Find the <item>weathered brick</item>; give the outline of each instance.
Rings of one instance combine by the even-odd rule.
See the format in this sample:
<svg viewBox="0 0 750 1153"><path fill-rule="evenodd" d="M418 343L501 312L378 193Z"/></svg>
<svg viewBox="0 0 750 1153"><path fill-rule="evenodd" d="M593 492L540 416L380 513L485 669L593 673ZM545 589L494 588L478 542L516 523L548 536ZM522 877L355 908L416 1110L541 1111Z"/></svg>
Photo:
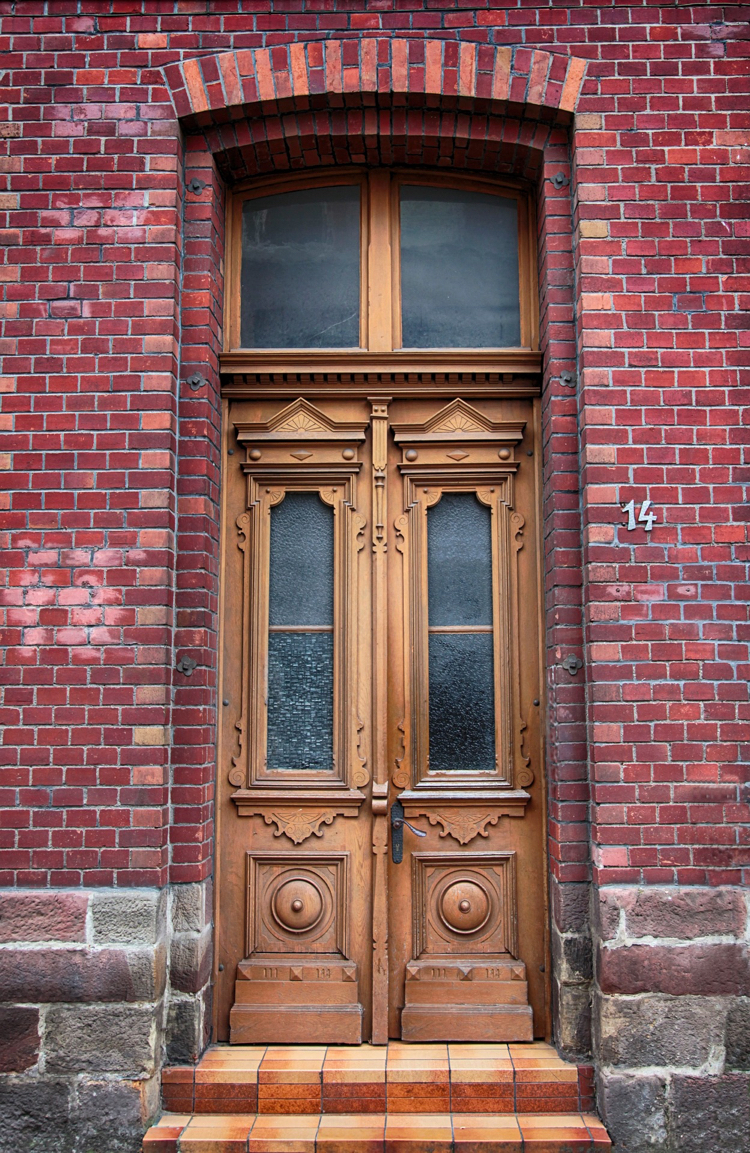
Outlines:
<svg viewBox="0 0 750 1153"><path fill-rule="evenodd" d="M688 947L648 945L635 945L599 949L597 957L597 973L599 986L604 993L633 994L647 992L660 992L677 996L688 995L750 994L750 966L746 947L738 944L695 944Z"/></svg>
<svg viewBox="0 0 750 1153"><path fill-rule="evenodd" d="M86 917L88 906L88 895L81 893L37 892L5 890L0 891L0 942L25 941L29 942L44 941L83 942L86 936Z"/></svg>
<svg viewBox="0 0 750 1153"><path fill-rule="evenodd" d="M39 1010L28 1006L0 1005L0 1034L4 1038L0 1050L0 1073L17 1073L22 1072L36 1065L39 1052Z"/></svg>

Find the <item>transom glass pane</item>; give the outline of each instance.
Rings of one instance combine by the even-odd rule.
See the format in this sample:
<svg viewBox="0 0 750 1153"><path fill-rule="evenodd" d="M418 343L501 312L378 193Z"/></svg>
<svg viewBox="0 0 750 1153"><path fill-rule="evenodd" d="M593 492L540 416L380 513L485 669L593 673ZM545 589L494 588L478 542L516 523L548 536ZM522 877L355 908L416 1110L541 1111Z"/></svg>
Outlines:
<svg viewBox="0 0 750 1153"><path fill-rule="evenodd" d="M492 600L491 513L472 493L446 493L428 513L428 593L429 771L495 772L494 654Z"/></svg>
<svg viewBox="0 0 750 1153"><path fill-rule="evenodd" d="M520 345L520 328L517 203L511 198L461 190L404 185L400 189L401 252L402 346L406 348L476 347L511 347Z"/></svg>
<svg viewBox="0 0 750 1153"><path fill-rule="evenodd" d="M298 771L331 771L333 763L333 566L334 560L333 509L323 504L316 492L288 493L281 504L271 509L269 604L267 736L267 769Z"/></svg>
<svg viewBox="0 0 750 1153"><path fill-rule="evenodd" d="M295 191L244 201L242 215L241 308L241 346L247 348L322 348L359 346L360 282L360 190L358 184Z"/></svg>

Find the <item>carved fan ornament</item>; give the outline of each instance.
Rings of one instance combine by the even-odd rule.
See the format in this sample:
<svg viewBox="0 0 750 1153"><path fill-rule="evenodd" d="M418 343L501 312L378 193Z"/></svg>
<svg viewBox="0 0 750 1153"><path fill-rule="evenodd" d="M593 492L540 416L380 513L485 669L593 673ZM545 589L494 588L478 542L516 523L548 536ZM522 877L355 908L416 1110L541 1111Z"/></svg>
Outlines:
<svg viewBox="0 0 750 1153"><path fill-rule="evenodd" d="M307 411L298 410L289 417L284 423L277 425L276 432L286 432L325 431L323 424L310 415Z"/></svg>

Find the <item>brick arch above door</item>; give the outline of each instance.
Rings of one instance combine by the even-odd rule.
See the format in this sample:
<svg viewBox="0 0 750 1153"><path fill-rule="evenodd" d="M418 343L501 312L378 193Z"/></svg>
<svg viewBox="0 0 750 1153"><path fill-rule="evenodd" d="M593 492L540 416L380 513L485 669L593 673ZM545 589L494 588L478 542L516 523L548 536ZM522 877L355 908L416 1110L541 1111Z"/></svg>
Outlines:
<svg viewBox="0 0 750 1153"><path fill-rule="evenodd" d="M164 74L175 110L187 132L202 133L222 175L232 181L261 173L340 163L444 165L515 173L536 180L548 145L563 141L584 84L587 62L580 58L521 47L481 45L434 39L365 38L318 41L209 55L165 66Z"/></svg>

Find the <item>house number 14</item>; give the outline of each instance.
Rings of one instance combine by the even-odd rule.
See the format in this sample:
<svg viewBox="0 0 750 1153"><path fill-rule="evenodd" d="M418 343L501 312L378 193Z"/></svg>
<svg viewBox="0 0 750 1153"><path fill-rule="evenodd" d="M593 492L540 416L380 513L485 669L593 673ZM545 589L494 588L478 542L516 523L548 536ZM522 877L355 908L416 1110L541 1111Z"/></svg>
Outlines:
<svg viewBox="0 0 750 1153"><path fill-rule="evenodd" d="M636 502L632 500L623 506L621 506L621 512L628 514L627 530L631 531L635 529L639 523L643 524L647 532L652 530L656 518L656 514L649 510L652 504L651 500L646 499L642 503L636 519Z"/></svg>

